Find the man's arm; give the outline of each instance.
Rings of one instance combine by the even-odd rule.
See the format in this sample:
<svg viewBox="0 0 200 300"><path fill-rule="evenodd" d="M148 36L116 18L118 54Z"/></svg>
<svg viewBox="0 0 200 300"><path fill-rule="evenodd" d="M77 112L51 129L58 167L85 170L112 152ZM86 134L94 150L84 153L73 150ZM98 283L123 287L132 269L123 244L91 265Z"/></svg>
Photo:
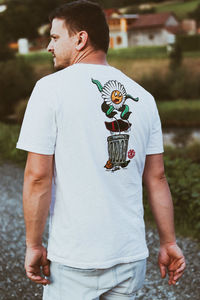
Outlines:
<svg viewBox="0 0 200 300"><path fill-rule="evenodd" d="M51 191L54 161L53 155L45 155L29 152L25 169L24 177L23 196L23 200L24 216L26 228L26 247L27 245L25 261L25 267L28 278L37 283L46 284L50 282L41 275L41 266L42 268L42 272L45 276L49 276L49 262L47 259L47 251L42 245L42 238L51 201Z"/></svg>
<svg viewBox="0 0 200 300"><path fill-rule="evenodd" d="M147 155L146 160L143 177L144 182L147 189L149 203L156 222L159 234L160 240L160 249L159 253L158 262L160 269L161 275L164 279L167 269L169 276L169 284L175 284L177 280L181 277L185 268L185 260L183 255L179 247L177 246L174 228L174 222L173 205L171 195L164 171L163 154L155 154L153 155Z"/></svg>

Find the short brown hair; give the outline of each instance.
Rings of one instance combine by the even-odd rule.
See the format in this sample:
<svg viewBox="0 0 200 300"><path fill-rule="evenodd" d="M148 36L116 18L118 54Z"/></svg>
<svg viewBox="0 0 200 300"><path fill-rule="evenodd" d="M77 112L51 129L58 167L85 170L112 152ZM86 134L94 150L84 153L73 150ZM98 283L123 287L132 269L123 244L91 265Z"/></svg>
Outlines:
<svg viewBox="0 0 200 300"><path fill-rule="evenodd" d="M80 0L76 1L72 1L65 4L55 9L49 16L50 22L52 22L54 18L63 19L65 20L70 35L71 35L82 30L87 31L88 35L91 45L97 50L102 50L107 53L109 45L109 29L104 12L103 11L99 4L90 1L84 0Z"/></svg>

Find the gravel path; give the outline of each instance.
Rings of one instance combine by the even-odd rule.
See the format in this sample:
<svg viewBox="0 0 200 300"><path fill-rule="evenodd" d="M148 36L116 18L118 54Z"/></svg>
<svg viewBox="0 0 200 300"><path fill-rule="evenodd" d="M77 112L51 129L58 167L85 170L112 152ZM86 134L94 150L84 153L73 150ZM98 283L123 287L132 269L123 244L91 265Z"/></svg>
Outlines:
<svg viewBox="0 0 200 300"><path fill-rule="evenodd" d="M1 245L0 264L0 300L9 300L13 299L20 300L24 300L41 299L42 291L42 287L33 283L26 278L23 266L24 260L25 243L24 224L22 210L22 203L21 198L23 179L23 169L9 164L0 165L0 241ZM157 265L158 237L156 231L147 228L147 238L150 252L150 256L148 260L147 270L147 274L144 287L138 294L137 299L152 300L162 299L179 300L189 299L196 300L200 300L200 250L198 244L188 238L178 238L178 243L183 250L186 257L187 265L187 269L184 274L181 281L175 286L168 286L167 279L161 280Z"/></svg>

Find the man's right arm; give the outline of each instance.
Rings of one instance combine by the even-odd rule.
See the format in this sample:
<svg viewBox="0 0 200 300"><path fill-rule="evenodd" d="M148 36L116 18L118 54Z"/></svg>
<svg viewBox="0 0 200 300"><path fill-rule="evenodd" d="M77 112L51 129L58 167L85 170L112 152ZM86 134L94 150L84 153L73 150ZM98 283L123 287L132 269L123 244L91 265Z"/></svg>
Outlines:
<svg viewBox="0 0 200 300"><path fill-rule="evenodd" d="M160 269L161 275L164 279L165 276L167 271L169 275L169 284L175 284L177 280L181 277L185 268L185 259L179 247L177 246L174 228L174 222L173 205L170 190L165 176L163 158L163 154L154 154L146 156L146 160L143 177L144 183L147 189L149 203L156 222L159 234L160 240L160 249L159 253L158 262Z"/></svg>

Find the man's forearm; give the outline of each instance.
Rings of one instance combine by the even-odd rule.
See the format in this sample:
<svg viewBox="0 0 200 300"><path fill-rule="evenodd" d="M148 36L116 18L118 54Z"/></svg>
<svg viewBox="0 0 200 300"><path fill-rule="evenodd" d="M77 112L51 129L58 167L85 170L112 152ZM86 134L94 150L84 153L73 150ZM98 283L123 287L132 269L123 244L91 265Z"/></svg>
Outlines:
<svg viewBox="0 0 200 300"><path fill-rule="evenodd" d="M163 176L162 178L158 178L152 179L149 183L147 187L148 195L148 199L157 225L160 238L160 243L162 244L173 243L176 241L174 227L174 220L173 205L170 191L166 178Z"/></svg>
<svg viewBox="0 0 200 300"><path fill-rule="evenodd" d="M42 237L48 213L51 200L51 184L52 182L50 178L36 179L33 176L25 174L23 192L23 198L24 216L26 228L26 242L27 246L34 247L42 244Z"/></svg>

